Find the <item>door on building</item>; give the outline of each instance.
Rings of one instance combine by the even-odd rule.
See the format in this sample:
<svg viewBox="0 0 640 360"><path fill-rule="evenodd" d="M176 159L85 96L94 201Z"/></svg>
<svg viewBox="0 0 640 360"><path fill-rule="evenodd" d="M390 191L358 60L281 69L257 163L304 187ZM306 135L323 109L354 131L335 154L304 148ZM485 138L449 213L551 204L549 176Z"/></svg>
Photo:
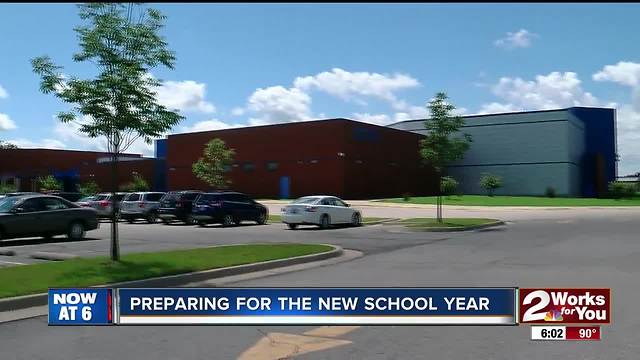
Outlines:
<svg viewBox="0 0 640 360"><path fill-rule="evenodd" d="M280 188L279 195L280 199L288 199L290 196L290 177L286 176L282 176L281 178L280 176Z"/></svg>

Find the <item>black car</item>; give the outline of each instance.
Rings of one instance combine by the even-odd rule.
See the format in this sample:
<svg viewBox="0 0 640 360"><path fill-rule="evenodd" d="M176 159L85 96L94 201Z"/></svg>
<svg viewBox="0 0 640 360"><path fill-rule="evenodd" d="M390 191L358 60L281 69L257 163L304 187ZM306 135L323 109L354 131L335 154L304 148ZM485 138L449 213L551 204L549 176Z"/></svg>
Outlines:
<svg viewBox="0 0 640 360"><path fill-rule="evenodd" d="M265 206L253 200L244 194L236 192L218 192L214 193L203 193L194 201L192 217L201 225L212 223L219 223L225 226L229 226L233 224L239 225L242 221L254 221L261 225L266 223L268 216L268 211Z"/></svg>
<svg viewBox="0 0 640 360"><path fill-rule="evenodd" d="M57 235L66 234L71 240L79 240L84 238L86 231L97 229L98 225L96 210L81 207L59 197L39 194L37 195L27 195L8 197L0 199L0 239L40 236L47 238Z"/></svg>
<svg viewBox="0 0 640 360"><path fill-rule="evenodd" d="M193 202L203 191L191 190L187 190L185 191L174 191L166 193L160 200L160 204L157 213L159 218L166 224L167 224L173 221L181 221L190 224L194 224L192 213L192 206Z"/></svg>

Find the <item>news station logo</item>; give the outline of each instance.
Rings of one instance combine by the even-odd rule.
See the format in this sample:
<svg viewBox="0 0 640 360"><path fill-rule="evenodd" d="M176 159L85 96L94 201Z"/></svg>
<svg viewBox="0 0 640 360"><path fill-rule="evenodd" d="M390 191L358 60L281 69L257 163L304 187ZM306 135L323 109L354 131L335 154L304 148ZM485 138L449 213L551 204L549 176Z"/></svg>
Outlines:
<svg viewBox="0 0 640 360"><path fill-rule="evenodd" d="M554 323L558 324L575 323L592 323L607 324L611 322L611 290L606 288L589 289L545 288L547 289L519 289L519 314L521 323Z"/></svg>

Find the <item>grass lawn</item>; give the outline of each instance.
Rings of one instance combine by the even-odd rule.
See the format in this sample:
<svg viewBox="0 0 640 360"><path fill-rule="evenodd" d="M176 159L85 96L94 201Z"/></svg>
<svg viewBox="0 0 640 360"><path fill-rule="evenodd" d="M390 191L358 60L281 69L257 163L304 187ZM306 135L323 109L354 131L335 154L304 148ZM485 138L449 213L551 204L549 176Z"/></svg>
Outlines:
<svg viewBox="0 0 640 360"><path fill-rule="evenodd" d="M475 206L640 206L640 197L632 199L619 199L579 198L565 198L559 197L553 198L545 197L511 196L493 196L493 197L478 195L464 195L462 196L452 196L443 198L443 204L448 205ZM384 199L385 202L416 204L436 204L436 197L413 197L406 202L401 198Z"/></svg>
<svg viewBox="0 0 640 360"><path fill-rule="evenodd" d="M409 218L400 220L396 223L415 229L441 228L445 227L454 228L465 227L488 224L498 221L494 219L476 218L444 218L442 223L438 223L435 218Z"/></svg>
<svg viewBox="0 0 640 360"><path fill-rule="evenodd" d="M120 262L112 262L106 257L85 258L29 265L24 265L0 268L0 298L45 292L50 287L83 287L169 275L226 267L324 252L332 250L331 246L310 244L259 244L216 247L145 253L136 253L123 255Z"/></svg>
<svg viewBox="0 0 640 360"><path fill-rule="evenodd" d="M371 217L364 217L361 222L365 225L370 224L374 224L384 220L387 220L389 218ZM269 217L269 222L273 223L277 223L282 221L281 216L279 215L274 215L270 214Z"/></svg>

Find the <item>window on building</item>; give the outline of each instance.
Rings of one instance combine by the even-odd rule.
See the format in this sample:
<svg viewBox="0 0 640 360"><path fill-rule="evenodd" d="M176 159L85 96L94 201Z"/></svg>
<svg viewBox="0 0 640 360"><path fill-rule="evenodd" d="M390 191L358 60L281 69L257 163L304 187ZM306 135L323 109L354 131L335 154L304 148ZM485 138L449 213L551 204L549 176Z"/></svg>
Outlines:
<svg viewBox="0 0 640 360"><path fill-rule="evenodd" d="M278 162L272 161L268 161L266 165L266 169L269 171L273 171L277 170L279 165Z"/></svg>
<svg viewBox="0 0 640 360"><path fill-rule="evenodd" d="M247 162L243 164L243 170L247 172L255 170L255 166L254 164L250 162Z"/></svg>

